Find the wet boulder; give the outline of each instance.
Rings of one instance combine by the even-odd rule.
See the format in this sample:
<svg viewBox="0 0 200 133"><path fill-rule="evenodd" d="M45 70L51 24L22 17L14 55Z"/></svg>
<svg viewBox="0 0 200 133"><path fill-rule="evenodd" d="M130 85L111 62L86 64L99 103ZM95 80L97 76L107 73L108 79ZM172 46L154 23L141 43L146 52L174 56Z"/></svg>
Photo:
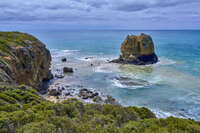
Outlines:
<svg viewBox="0 0 200 133"><path fill-rule="evenodd" d="M65 57L60 60L63 62L67 62L67 59Z"/></svg>
<svg viewBox="0 0 200 133"><path fill-rule="evenodd" d="M64 73L73 73L73 68L69 67L64 67L63 70Z"/></svg>

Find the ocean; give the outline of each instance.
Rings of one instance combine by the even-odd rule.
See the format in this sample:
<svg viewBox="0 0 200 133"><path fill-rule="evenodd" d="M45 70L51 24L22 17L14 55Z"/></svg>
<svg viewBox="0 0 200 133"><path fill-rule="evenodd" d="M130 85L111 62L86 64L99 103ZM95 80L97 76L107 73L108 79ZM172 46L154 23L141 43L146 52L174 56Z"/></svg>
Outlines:
<svg viewBox="0 0 200 133"><path fill-rule="evenodd" d="M96 90L106 95L110 95L116 99L122 106L130 106L147 107L153 111L159 118L164 118L170 116L200 120L200 30L163 30L159 31L119 30L60 30L38 31L29 31L29 32L45 43L50 50L52 55L52 71L55 72L59 69L61 69L65 66L73 67L75 71L73 74L65 75L65 78L54 81L54 83L73 86L82 86ZM156 54L158 55L159 61L157 64L144 66L124 65L108 63L108 61L119 57L121 44L127 35L138 35L144 33L151 35L154 41ZM68 58L66 63L60 62L63 57Z"/></svg>

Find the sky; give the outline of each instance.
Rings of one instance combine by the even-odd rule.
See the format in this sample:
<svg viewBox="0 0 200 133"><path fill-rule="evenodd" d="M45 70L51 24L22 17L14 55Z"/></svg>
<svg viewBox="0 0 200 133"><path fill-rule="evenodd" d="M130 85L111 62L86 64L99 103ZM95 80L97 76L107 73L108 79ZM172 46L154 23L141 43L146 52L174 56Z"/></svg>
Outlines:
<svg viewBox="0 0 200 133"><path fill-rule="evenodd" d="M60 29L64 28L73 29L200 29L200 0L0 0L0 30L8 29L27 28L56 28Z"/></svg>

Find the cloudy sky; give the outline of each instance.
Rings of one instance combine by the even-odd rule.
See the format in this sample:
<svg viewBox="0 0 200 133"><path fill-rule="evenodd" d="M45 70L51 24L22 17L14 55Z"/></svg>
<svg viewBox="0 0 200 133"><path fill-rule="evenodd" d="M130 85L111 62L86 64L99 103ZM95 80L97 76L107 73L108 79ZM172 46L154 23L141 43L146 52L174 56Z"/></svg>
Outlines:
<svg viewBox="0 0 200 133"><path fill-rule="evenodd" d="M61 27L65 26L66 28L99 29L200 29L200 0L0 0L0 28L5 27L10 27L19 26L24 27L28 26L43 27L45 26L50 27Z"/></svg>

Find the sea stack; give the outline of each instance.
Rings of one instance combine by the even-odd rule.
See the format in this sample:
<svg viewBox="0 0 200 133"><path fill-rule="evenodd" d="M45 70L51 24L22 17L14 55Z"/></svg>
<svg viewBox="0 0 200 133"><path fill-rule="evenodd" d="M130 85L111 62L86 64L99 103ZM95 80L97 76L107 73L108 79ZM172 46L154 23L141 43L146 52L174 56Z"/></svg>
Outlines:
<svg viewBox="0 0 200 133"><path fill-rule="evenodd" d="M126 64L143 65L153 64L158 62L158 58L156 54L155 53L154 48L154 44L152 39L151 36L147 35L143 33L139 36L132 35L130 36L128 35L122 44L121 49L121 54L119 58L112 61L110 62L117 63Z"/></svg>

